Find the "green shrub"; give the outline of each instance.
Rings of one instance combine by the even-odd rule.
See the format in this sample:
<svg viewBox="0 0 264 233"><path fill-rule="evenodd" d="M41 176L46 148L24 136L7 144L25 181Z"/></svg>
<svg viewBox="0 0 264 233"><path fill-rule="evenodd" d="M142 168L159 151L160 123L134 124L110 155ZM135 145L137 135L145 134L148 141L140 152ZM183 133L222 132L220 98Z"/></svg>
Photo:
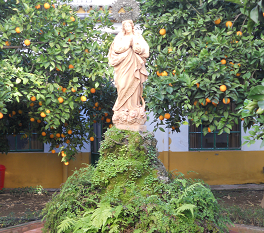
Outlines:
<svg viewBox="0 0 264 233"><path fill-rule="evenodd" d="M227 218L220 215L220 208L211 191L203 183L182 177L178 177L166 183L159 179L159 174L155 139L151 133L141 135L137 132L121 131L114 127L106 132L105 139L102 143L100 149L101 156L96 167L91 166L75 171L62 187L61 192L53 197L44 210L45 220L45 231L62 233L73 232L223 232L227 231L226 223L231 223Z"/></svg>

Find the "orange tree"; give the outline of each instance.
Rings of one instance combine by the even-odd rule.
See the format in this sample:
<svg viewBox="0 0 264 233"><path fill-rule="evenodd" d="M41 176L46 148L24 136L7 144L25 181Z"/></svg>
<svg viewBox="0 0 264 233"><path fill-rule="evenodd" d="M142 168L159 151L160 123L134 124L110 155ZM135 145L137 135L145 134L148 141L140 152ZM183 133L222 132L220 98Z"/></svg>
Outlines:
<svg viewBox="0 0 264 233"><path fill-rule="evenodd" d="M184 0L151 0L141 4L142 15L141 20L141 26L144 31L143 35L150 46L150 56L148 64L150 74L145 86L144 93L149 110L154 113L154 123L158 126L165 123L169 127L178 132L181 124L187 124L187 118L197 126L204 124L203 133L206 134L216 130L221 134L225 132L229 134L234 124L238 122L241 115L239 111L249 92L250 87L261 83L264 72L262 68L264 64L263 55L264 57L263 25L259 21L254 27L251 34L247 31L248 16L241 13L244 9L241 5L221 0L208 0L204 1ZM234 111L230 108L235 105ZM251 124L248 120L247 127Z"/></svg>
<svg viewBox="0 0 264 233"><path fill-rule="evenodd" d="M25 138L33 132L37 132L39 141L50 144L50 149L53 153L55 147L59 147L64 156L62 161L66 162L73 158L77 152L89 138L94 136L93 129L93 116L101 122L106 122L103 118L107 113L111 119L111 110L116 94L115 90L111 83L112 70L108 65L107 55L112 36L101 31L101 27L111 27L112 24L108 18L108 10L97 12L91 11L88 17L81 21L67 4L57 5L55 1L40 1L30 0L12 1L0 2L0 15L6 16L0 20L0 64L2 68L0 74L0 151L4 152L8 151L7 135L23 133ZM97 101L98 107L92 108ZM106 127L112 124L107 121Z"/></svg>

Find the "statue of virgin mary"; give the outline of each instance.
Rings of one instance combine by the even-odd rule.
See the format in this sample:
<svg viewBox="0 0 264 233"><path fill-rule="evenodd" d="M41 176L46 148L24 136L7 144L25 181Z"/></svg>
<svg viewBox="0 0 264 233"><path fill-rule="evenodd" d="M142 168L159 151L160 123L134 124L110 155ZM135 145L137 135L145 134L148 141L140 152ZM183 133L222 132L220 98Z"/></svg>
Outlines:
<svg viewBox="0 0 264 233"><path fill-rule="evenodd" d="M108 56L109 62L114 68L115 73L114 78L115 85L117 89L118 95L117 99L113 108L114 114L112 120L116 127L120 129L125 129L137 131L146 131L146 126L144 126L146 120L145 107L145 103L142 97L143 91L143 84L147 78L147 72L145 66L146 60L149 56L149 46L140 33L134 31L134 25L132 20L126 20L122 22L122 30L115 38L110 48Z"/></svg>

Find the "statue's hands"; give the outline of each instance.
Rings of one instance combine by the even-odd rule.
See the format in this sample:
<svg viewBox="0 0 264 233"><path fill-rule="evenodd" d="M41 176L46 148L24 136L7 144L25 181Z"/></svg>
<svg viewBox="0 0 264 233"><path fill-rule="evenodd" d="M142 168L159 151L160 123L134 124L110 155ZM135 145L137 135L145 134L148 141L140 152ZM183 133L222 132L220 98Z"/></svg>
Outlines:
<svg viewBox="0 0 264 233"><path fill-rule="evenodd" d="M134 44L133 48L136 54L137 52L139 54L141 52L141 48L139 44L135 43L137 44Z"/></svg>

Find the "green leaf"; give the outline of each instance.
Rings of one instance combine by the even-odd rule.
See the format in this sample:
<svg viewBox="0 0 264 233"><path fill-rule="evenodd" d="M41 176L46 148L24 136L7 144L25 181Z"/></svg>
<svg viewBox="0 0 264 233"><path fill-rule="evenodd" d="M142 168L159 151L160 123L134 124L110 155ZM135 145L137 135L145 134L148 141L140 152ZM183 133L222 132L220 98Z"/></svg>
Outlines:
<svg viewBox="0 0 264 233"><path fill-rule="evenodd" d="M259 23L259 7L257 4L257 6L253 8L250 12L250 17L255 23Z"/></svg>
<svg viewBox="0 0 264 233"><path fill-rule="evenodd" d="M159 131L160 129L163 133L164 132L166 131L161 127L159 127Z"/></svg>

